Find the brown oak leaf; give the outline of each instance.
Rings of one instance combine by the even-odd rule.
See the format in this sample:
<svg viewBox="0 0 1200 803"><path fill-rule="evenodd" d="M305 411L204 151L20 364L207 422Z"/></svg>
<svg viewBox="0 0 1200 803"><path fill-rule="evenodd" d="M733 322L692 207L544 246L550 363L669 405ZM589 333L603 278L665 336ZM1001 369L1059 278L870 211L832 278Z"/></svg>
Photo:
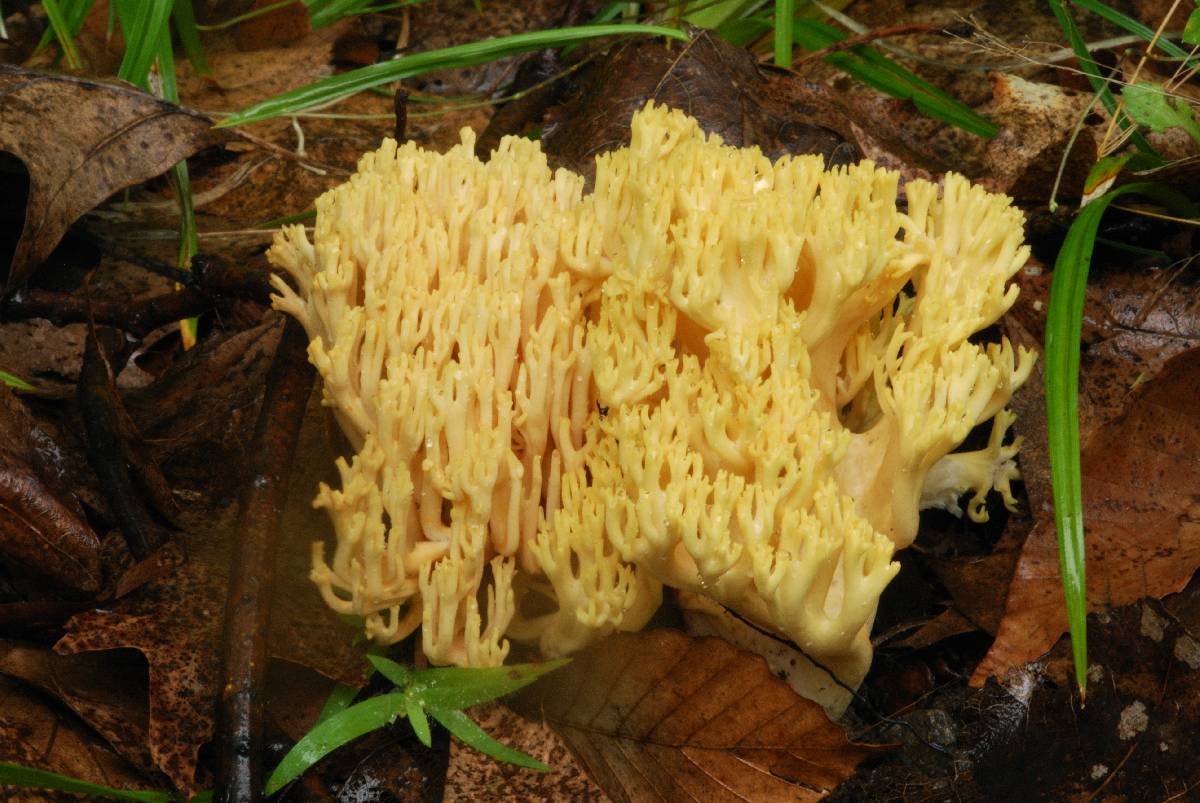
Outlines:
<svg viewBox="0 0 1200 803"><path fill-rule="evenodd" d="M87 80L64 75L40 73L0 63L0 151L10 152L24 163L31 177L24 227L8 272L7 291L14 291L51 252L74 221L114 193L161 174L173 164L204 147L224 141L228 135L212 128L212 122L203 115L155 98L132 87Z"/></svg>
<svg viewBox="0 0 1200 803"><path fill-rule="evenodd" d="M850 742L841 727L831 722L819 705L803 698L772 673L764 659L717 638L693 638L676 631L659 629L635 634L617 634L575 656L571 664L546 678L517 700L520 711L545 718L563 737L601 788L613 801L817 801L852 774L861 761L878 749Z"/></svg>

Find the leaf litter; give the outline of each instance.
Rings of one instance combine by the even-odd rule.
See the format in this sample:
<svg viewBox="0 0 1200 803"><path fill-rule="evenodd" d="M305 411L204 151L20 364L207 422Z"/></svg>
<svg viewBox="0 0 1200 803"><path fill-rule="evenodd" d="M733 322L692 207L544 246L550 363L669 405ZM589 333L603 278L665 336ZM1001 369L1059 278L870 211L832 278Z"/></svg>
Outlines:
<svg viewBox="0 0 1200 803"><path fill-rule="evenodd" d="M1193 430L1197 333L1194 284L1185 266L1167 271L1098 270L1089 291L1081 396L1089 506L1098 514L1089 527L1095 661L1110 683L1079 708L1069 689L1057 575L1036 379L1017 397L1028 507L988 531L930 524L905 569L921 600L897 603L875 671L859 693L850 720L856 740L899 748L862 747L802 703L760 660L725 644L669 631L620 636L519 701L527 720L496 704L473 713L563 773L543 776L476 761L443 743L451 771L418 760L423 748L387 733L317 775L363 794L385 781L397 796L446 786L447 799L475 799L497 788L574 799L724 796L732 788L751 801L785 794L873 801L904 784L907 799L1085 799L1094 793L1129 794L1157 772L1166 796L1194 788L1179 766L1196 719L1186 701L1199 661L1192 589L1149 603L1186 586L1199 560L1187 488L1195 469L1186 447ZM195 759L212 730L213 682L238 474L274 345L269 328L252 329L262 305L244 300L214 322L212 342L186 357L159 331L169 368L122 386L125 403L184 507L181 568L68 623L56 654L45 631L0 646L5 696L0 752L35 765L118 786L137 786L160 771L178 788L199 789ZM626 114L649 95L674 98L731 141L870 156L916 177L955 167L1034 204L1044 201L1066 134L1083 117L1088 98L1065 74L1035 63L987 76L929 68L1003 128L990 144L967 139L810 62L803 83L758 67L710 36L682 53L644 42L618 49L580 70L544 118L547 151L574 166L625 136ZM176 216L166 187L150 180L177 159L218 143L193 159L202 231L243 233L202 240L202 250L261 271L267 234L248 233L264 220L302 211L391 130L389 120L280 119L251 126L256 142L213 140L201 118L113 85L55 77L53 91L138 96L126 111L133 119L163 111L164 130L151 136L155 159L98 171L90 187L75 186L45 152L15 151L30 174L30 209L47 208L44 233L22 234L14 277L26 279L77 219L103 243L88 282L134 294L170 285L102 252L106 241L170 262ZM307 491L339 447L315 404L305 423L304 477L294 481L274 641L273 688L305 702L302 717L273 702L293 742L312 724L331 678L363 682L346 627L328 617L305 579L308 549L324 522L307 509ZM335 71L332 54L353 37L401 36L398 22L342 24L277 41L263 28L205 40L214 78L198 77L180 63L181 91L188 105L214 116ZM551 23L487 4L478 18L452 3L412 10L409 36L417 49ZM1047 280L1030 271L1007 329L1016 340L1040 343ZM988 7L974 20L992 34L1057 41L1041 10L1018 2L1003 13L1026 28L1017 35ZM485 129L490 110L476 107L411 125L413 137L436 149L454 141L459 124ZM488 92L517 67L512 63L423 79L417 91ZM754 741L756 720L774 707L800 713L790 725L816 753L795 753L784 736L765 746ZM1062 193L1073 198L1107 120L1086 120ZM659 686L682 701L673 712L634 715L634 690ZM51 373L72 379L83 343L79 337L38 358ZM963 61L963 43L913 36L896 41L936 59ZM79 444L78 425L69 412L37 410L63 444ZM352 114L387 115L393 99L366 93L337 107ZM888 3L856 3L850 11L868 25L896 21ZM66 723L70 750L29 741L47 722ZM94 126L69 142L78 163L108 131ZM964 679L1015 668L1005 683L967 689ZM79 287L83 273L50 276L48 267L33 280ZM102 534L108 513L93 498L85 516ZM714 661L736 669L737 684L702 669ZM122 187L133 187L130 206L113 201L87 216ZM14 138L24 140L45 118L27 117ZM1015 761L1038 769L1019 779L1004 770ZM55 186L68 188L61 208L46 204ZM645 662L625 663L627 644L643 651ZM1153 570L1139 574L1132 559L1146 552ZM129 567L107 556L106 577ZM106 757L85 767L75 756L95 753ZM141 137L136 124L114 153Z"/></svg>

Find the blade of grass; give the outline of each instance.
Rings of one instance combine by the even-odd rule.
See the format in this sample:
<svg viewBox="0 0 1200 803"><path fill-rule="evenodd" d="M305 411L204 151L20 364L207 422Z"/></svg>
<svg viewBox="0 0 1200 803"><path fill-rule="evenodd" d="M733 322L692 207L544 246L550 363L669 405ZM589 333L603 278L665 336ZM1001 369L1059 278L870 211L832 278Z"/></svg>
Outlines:
<svg viewBox="0 0 1200 803"><path fill-rule="evenodd" d="M187 161L183 160L172 166L169 175L180 210L179 246L177 256L177 268L191 271L192 260L198 252L198 233ZM162 97L176 104L179 99L171 37L168 26L164 23L158 30L156 61L160 80L159 85ZM180 333L183 347L187 350L195 345L198 333L198 318L188 318L180 322Z"/></svg>
<svg viewBox="0 0 1200 803"><path fill-rule="evenodd" d="M1061 574L1070 630L1076 682L1082 694L1086 692L1087 670L1086 605L1086 578L1078 406L1078 383L1084 295L1095 242L1102 216L1113 201L1122 195L1134 193L1150 196L1171 206L1191 207L1184 196L1160 184L1141 182L1120 187L1098 197L1080 211L1071 225L1055 263L1047 315L1044 375L1054 511Z"/></svg>
<svg viewBox="0 0 1200 803"><path fill-rule="evenodd" d="M162 40L173 5L173 0L120 0L116 4L126 48L118 73L118 77L143 88L148 88L148 79L151 67L159 54Z"/></svg>
<svg viewBox="0 0 1200 803"><path fill-rule="evenodd" d="M775 5L774 28L774 63L778 66L791 69L792 63L792 52L794 45L794 35L792 31L795 13L795 7L794 0L776 0Z"/></svg>
<svg viewBox="0 0 1200 803"><path fill-rule="evenodd" d="M405 715L406 703L405 695L401 693L391 693L374 697L354 705L318 724L293 747L274 770L266 783L264 794L270 796L301 775L322 758L339 747L365 734L378 729Z"/></svg>
<svg viewBox="0 0 1200 803"><path fill-rule="evenodd" d="M74 34L68 20L57 0L43 0L42 6L45 13L51 30L60 47L62 54L69 68L74 69L81 69L82 63L74 44Z"/></svg>
<svg viewBox="0 0 1200 803"><path fill-rule="evenodd" d="M221 121L217 127L230 127L298 112L347 97L360 91L434 70L470 66L503 57L601 37L621 35L653 35L688 41L687 35L675 29L649 25L630 24L626 25L590 25L519 34L416 54L350 71L262 101Z"/></svg>
<svg viewBox="0 0 1200 803"><path fill-rule="evenodd" d="M864 83L893 97L911 101L923 115L937 119L984 138L994 137L999 129L994 123L932 84L902 67L868 46L861 45L844 52L829 54L824 60ZM807 50L817 51L843 40L849 36L842 31L819 21L798 19L792 27L796 43Z"/></svg>
<svg viewBox="0 0 1200 803"><path fill-rule="evenodd" d="M462 709L501 697L530 684L540 677L565 665L570 659L561 659L541 663L482 668L443 667L416 671L411 674L410 688L414 689L423 703L429 708L452 709Z"/></svg>
<svg viewBox="0 0 1200 803"><path fill-rule="evenodd" d="M440 709L429 707L429 714L452 734L465 744L491 757L519 766L548 773L550 767L536 759L497 741L484 731L462 711Z"/></svg>
<svg viewBox="0 0 1200 803"><path fill-rule="evenodd" d="M1149 43L1153 42L1155 47L1171 57L1182 59L1189 67L1200 66L1200 62L1193 55L1165 37L1160 36L1156 37L1154 29L1110 6L1096 0L1072 0L1076 5L1097 15Z"/></svg>
<svg viewBox="0 0 1200 803"><path fill-rule="evenodd" d="M28 383L22 379L6 371L0 370L0 382L8 386L17 390L27 391L31 391L35 390L34 386Z"/></svg>
<svg viewBox="0 0 1200 803"><path fill-rule="evenodd" d="M172 11L173 22L181 43L195 72L200 75L211 75L211 69L207 63L194 15L192 0L174 0Z"/></svg>
<svg viewBox="0 0 1200 803"><path fill-rule="evenodd" d="M30 789L41 789L86 795L90 799L101 798L148 803L168 803L176 799L173 794L163 791L152 791L124 790L91 783L83 780L46 771L9 763L0 763L0 786L17 786Z"/></svg>
<svg viewBox="0 0 1200 803"><path fill-rule="evenodd" d="M379 2L379 0L304 0L309 10L311 24L314 29L328 26L348 17L381 12L422 3L425 0L399 0L395 2Z"/></svg>
<svg viewBox="0 0 1200 803"><path fill-rule="evenodd" d="M1099 96L1109 114L1115 116L1123 130L1132 124L1125 115L1118 112L1118 105L1116 99L1094 60L1073 19L1061 0L1048 0L1049 5L1079 63L1080 67L1092 88ZM1147 154L1156 154L1141 132L1136 131L1131 134L1130 139L1138 150Z"/></svg>
<svg viewBox="0 0 1200 803"><path fill-rule="evenodd" d="M328 697L316 720L316 724L320 724L331 717L340 713L350 707L360 690L354 687L339 683L334 688Z"/></svg>
<svg viewBox="0 0 1200 803"><path fill-rule="evenodd" d="M432 736L425 710L415 696L409 695L406 702L406 713L411 726L419 741L427 748L432 747Z"/></svg>

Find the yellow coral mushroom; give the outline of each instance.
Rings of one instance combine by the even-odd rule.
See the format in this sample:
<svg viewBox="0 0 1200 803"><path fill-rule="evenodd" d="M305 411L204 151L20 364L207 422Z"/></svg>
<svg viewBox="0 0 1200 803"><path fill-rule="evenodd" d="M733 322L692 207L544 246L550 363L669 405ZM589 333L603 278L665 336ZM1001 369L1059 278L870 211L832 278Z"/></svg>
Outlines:
<svg viewBox="0 0 1200 803"><path fill-rule="evenodd" d="M294 278L295 290L276 277L276 306L304 323L329 404L358 453L340 464L341 488L322 487L315 503L329 511L336 537L332 556L315 546L313 578L332 608L363 617L370 637L392 643L421 627L424 651L436 663L491 666L505 660L509 637L538 643L546 654L568 653L613 630L640 628L659 606L662 584L706 597L789 639L848 686L860 683L872 656L868 637L880 593L897 571L892 552L915 538L919 508L934 505L959 512L958 498L969 489L972 518L987 516L982 497L995 486L1010 506L1016 445L1005 445L1009 398L1031 371L1032 355L1007 343L979 346L968 338L999 318L1015 300L1009 280L1027 258L1020 212L958 176L907 185L908 210L897 208L898 175L867 163L827 172L818 156L786 157L773 163L757 150L728 147L682 113L649 104L633 118L631 145L598 157L594 189L572 172L550 169L537 143L508 137L486 163L475 159L473 133L444 155L390 142L363 159L350 181L320 198L313 245L299 226L281 231L269 257ZM952 454L972 428L993 419L992 442L980 452Z"/></svg>

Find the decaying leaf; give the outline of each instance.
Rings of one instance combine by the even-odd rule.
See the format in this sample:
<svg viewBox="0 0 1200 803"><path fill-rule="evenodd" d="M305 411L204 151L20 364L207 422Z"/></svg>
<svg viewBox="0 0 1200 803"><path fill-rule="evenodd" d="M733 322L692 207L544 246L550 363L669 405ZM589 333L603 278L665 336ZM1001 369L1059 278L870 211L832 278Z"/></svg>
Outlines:
<svg viewBox="0 0 1200 803"><path fill-rule="evenodd" d="M176 574L151 583L111 606L74 616L56 649L64 654L131 648L144 654L149 666L149 745L153 763L181 790L196 791L204 781L195 777L197 754L213 733L222 622L235 531L236 504L218 495L193 506L180 517L188 559ZM186 408L194 414L191 426L174 429L175 439L160 441L158 458L171 480L180 456L189 455L189 481L202 488L230 487L228 475L238 476L235 443L248 444L259 399L245 397L244 387L260 398L271 351L261 351L257 342L275 331L269 323L249 337L232 337L205 359L190 361L161 380L157 423L169 433L170 408L181 415ZM295 462L296 468L282 527L269 644L272 654L345 682L361 682L363 661L351 646L352 634L326 607L307 578L310 543L318 537L325 521L309 507L316 479L332 465L322 408L311 404ZM198 379L186 376L189 369L207 377L208 387L199 397L184 394ZM196 403L210 405L204 412L213 426L198 427L194 416ZM131 412L143 432L148 430L140 405L131 405ZM225 455L221 461L202 458L207 440L210 454ZM224 372L213 372L212 365L225 366Z"/></svg>
<svg viewBox="0 0 1200 803"><path fill-rule="evenodd" d="M55 585L71 591L94 592L100 588L101 573L99 540L88 524L82 507L65 482L65 468L57 445L38 425L25 407L6 386L0 385L0 556L28 571L47 579Z"/></svg>
<svg viewBox="0 0 1200 803"><path fill-rule="evenodd" d="M33 689L7 677L0 676L0 761L20 764L82 779L94 783L117 788L146 789L151 785L82 724L67 712L58 710ZM79 800L74 796L58 796L39 791L0 786L0 798L8 803L43 803L48 800L69 799Z"/></svg>
<svg viewBox="0 0 1200 803"><path fill-rule="evenodd" d="M653 41L631 41L600 58L575 99L557 113L543 135L544 149L552 161L590 178L594 172L594 156L627 142L632 114L650 99L682 110L699 120L705 131L720 135L727 144L741 147L758 146L772 159L784 154L817 153L835 164L854 162L855 152L838 129L850 130L845 116L833 108L826 94L795 82L773 82L759 72L752 56L708 32L700 32L685 48L668 47Z"/></svg>
<svg viewBox="0 0 1200 803"><path fill-rule="evenodd" d="M560 733L604 792L615 801L817 800L853 773L858 764L876 749L850 743L842 728L830 722L819 705L801 697L773 674L762 658L715 638L692 638L672 630L654 630L641 633L616 635L577 655L569 666L548 677L520 699L519 710L543 717Z"/></svg>
<svg viewBox="0 0 1200 803"><path fill-rule="evenodd" d="M1095 431L1082 452L1087 558L1088 603L1092 610L1127 604L1145 596L1158 597L1181 590L1200 564L1200 452L1200 349L1192 349L1170 360L1156 377L1133 393L1123 417ZM972 679L976 684L1045 653L1067 628L1053 519L1047 516L1033 529L1021 552L996 641Z"/></svg>
<svg viewBox="0 0 1200 803"><path fill-rule="evenodd" d="M129 651L60 655L36 645L0 639L0 673L19 679L58 699L106 740L113 749L134 767L144 772L154 773L147 736L148 722L144 659Z"/></svg>
<svg viewBox="0 0 1200 803"><path fill-rule="evenodd" d="M24 163L31 177L25 222L8 274L6 292L14 292L53 249L75 220L117 191L159 175L176 162L209 145L224 141L227 134L211 129L211 121L199 114L157 99L132 87L103 83L66 76L34 72L8 65L0 65L0 151L10 152Z"/></svg>

